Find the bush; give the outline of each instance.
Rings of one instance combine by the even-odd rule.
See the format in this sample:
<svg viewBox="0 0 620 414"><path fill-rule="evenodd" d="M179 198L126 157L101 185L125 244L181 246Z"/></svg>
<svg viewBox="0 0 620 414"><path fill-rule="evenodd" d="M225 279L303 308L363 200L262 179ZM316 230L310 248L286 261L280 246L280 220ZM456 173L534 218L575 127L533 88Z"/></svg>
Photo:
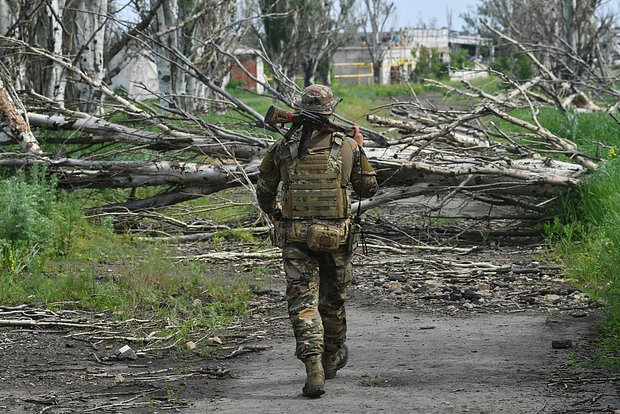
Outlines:
<svg viewBox="0 0 620 414"><path fill-rule="evenodd" d="M511 74L517 79L522 80L531 79L534 75L534 67L530 60L523 52L512 51L509 53L498 53L498 55L491 64L491 68L500 72Z"/></svg>
<svg viewBox="0 0 620 414"><path fill-rule="evenodd" d="M450 54L450 66L456 70L467 69L473 69L475 66L473 61L468 58L468 53L467 49L462 49L462 48L457 51Z"/></svg>
<svg viewBox="0 0 620 414"><path fill-rule="evenodd" d="M417 54L417 62L414 70L411 75L411 80L418 81L425 78L443 79L449 77L449 71L448 64L442 61L440 52L436 49L431 49L424 47L420 47L419 51ZM411 51L414 56L416 56L416 51Z"/></svg>
<svg viewBox="0 0 620 414"><path fill-rule="evenodd" d="M230 79L226 87L228 88L226 89L246 89L247 87L246 83L242 80L236 79Z"/></svg>
<svg viewBox="0 0 620 414"><path fill-rule="evenodd" d="M45 170L36 167L29 173L20 170L15 176L6 179L0 183L0 205L4 206L0 212L0 272L18 273L27 269L32 270L39 269L51 254L62 254L67 251L71 242L72 235L75 231L76 220L81 219L81 212L76 203L70 203L68 199L58 200L56 189L56 180L52 178L48 180Z"/></svg>

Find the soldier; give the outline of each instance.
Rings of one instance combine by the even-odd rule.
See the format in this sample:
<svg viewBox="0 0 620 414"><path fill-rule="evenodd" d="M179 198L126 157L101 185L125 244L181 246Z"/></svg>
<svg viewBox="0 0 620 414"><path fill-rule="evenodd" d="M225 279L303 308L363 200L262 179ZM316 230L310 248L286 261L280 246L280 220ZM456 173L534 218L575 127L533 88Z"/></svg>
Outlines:
<svg viewBox="0 0 620 414"><path fill-rule="evenodd" d="M300 143L300 134L296 134L288 142L282 138L271 146L261 164L257 190L257 197L260 208L274 219L274 210L281 219L274 221L277 242L283 249L284 270L286 274L288 311L296 339L296 356L304 362L307 376L302 395L317 398L325 392L325 378L330 379L347 363L348 351L346 344L345 289L352 280L352 253L357 226L351 222L351 187L359 197L371 197L378 189L376 175L363 150L363 139L358 127L354 127L354 139L323 129L313 131L308 143ZM301 96L293 104L294 108L328 116L332 114L336 104L330 88L322 85L313 85L306 88ZM281 204L276 200L281 182Z"/></svg>

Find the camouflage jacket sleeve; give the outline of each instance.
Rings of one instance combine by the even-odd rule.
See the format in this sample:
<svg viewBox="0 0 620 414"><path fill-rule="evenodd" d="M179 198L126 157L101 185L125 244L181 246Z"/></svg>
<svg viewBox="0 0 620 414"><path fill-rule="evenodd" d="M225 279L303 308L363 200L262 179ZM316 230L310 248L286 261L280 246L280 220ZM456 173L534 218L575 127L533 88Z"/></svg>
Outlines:
<svg viewBox="0 0 620 414"><path fill-rule="evenodd" d="M379 188L376 176L376 173L370 164L363 148L357 147L354 151L354 158L353 167L351 173L351 183L356 194L362 197L370 197L376 193Z"/></svg>
<svg viewBox="0 0 620 414"><path fill-rule="evenodd" d="M266 213L272 213L275 207L278 187L280 180L280 172L275 155L277 147L280 141L278 141L271 146L268 150L259 167L259 176L256 190L257 200L262 211Z"/></svg>

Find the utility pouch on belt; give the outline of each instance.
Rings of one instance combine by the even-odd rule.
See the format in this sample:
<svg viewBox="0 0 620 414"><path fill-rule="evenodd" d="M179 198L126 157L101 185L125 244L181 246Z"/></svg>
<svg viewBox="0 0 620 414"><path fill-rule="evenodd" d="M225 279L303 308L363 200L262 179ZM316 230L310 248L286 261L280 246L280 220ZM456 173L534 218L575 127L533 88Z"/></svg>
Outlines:
<svg viewBox="0 0 620 414"><path fill-rule="evenodd" d="M315 224L308 227L307 242L308 248L313 251L330 252L338 251L340 246L344 244L346 240L346 226L336 224L332 225L328 224Z"/></svg>
<svg viewBox="0 0 620 414"><path fill-rule="evenodd" d="M348 237L348 252L351 253L357 248L360 237L362 230L362 228L360 224L352 223L351 224Z"/></svg>
<svg viewBox="0 0 620 414"><path fill-rule="evenodd" d="M280 248L283 248L285 244L285 232L284 223L281 221L275 221L274 226L270 229L269 233L272 246Z"/></svg>

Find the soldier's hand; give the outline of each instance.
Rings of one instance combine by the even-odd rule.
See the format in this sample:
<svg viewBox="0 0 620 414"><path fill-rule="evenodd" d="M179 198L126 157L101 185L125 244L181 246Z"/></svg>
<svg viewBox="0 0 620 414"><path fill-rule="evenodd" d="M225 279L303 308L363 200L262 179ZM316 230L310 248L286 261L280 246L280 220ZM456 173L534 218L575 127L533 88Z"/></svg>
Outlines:
<svg viewBox="0 0 620 414"><path fill-rule="evenodd" d="M282 220L282 207L280 203L277 203L272 213L268 214L269 221L270 220L273 224L275 221L279 221Z"/></svg>
<svg viewBox="0 0 620 414"><path fill-rule="evenodd" d="M363 143L364 143L362 134L361 134L359 126L356 125L352 126L352 127L354 131L353 139L355 140L360 147L363 147Z"/></svg>

